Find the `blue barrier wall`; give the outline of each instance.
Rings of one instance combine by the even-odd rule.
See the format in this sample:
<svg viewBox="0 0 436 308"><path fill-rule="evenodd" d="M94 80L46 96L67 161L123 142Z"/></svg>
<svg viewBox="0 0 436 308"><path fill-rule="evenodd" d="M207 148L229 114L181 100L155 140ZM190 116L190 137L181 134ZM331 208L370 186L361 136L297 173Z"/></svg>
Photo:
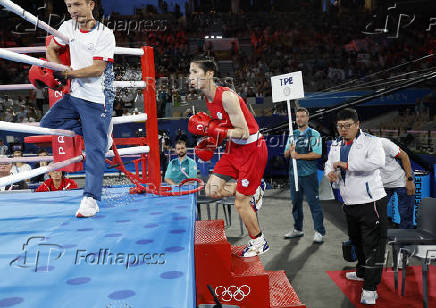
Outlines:
<svg viewBox="0 0 436 308"><path fill-rule="evenodd" d="M422 200L427 197L431 197L430 196L431 173L419 170L415 170L415 190L416 188L415 197L415 202L413 215L413 219L415 226L416 224L415 215L416 211L421 204ZM388 217L391 217L392 221L398 224L400 223L400 217L398 209L398 197L395 192L390 200L389 200L387 209Z"/></svg>
<svg viewBox="0 0 436 308"><path fill-rule="evenodd" d="M300 105L307 108L321 108L330 107L341 104L346 100L356 99L357 98L374 93L374 91L346 91L348 92L321 93L317 92L313 93L306 93L306 97L299 101ZM394 94L378 97L363 104L360 106L375 106L398 105L414 105L419 97L421 98L431 93L431 89L425 88L408 88L394 93Z"/></svg>

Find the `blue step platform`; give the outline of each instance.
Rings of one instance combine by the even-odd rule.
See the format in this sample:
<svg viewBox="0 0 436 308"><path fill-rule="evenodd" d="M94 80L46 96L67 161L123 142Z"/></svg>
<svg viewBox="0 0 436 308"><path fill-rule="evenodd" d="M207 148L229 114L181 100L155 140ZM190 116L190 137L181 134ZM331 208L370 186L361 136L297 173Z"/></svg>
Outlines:
<svg viewBox="0 0 436 308"><path fill-rule="evenodd" d="M195 307L194 239L195 205L195 195L171 197L161 197L150 195L129 195L127 187L105 188L99 212L94 218L80 219L74 217L82 196L82 190L39 193L0 194L0 307L69 307L73 308L108 307L112 308L125 307L170 308Z"/></svg>

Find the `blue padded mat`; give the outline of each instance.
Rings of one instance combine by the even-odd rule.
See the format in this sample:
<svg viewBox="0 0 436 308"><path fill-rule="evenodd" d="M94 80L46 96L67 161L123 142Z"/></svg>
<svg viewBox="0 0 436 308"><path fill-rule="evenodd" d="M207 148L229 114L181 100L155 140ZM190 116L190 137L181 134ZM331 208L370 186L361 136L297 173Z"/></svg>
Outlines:
<svg viewBox="0 0 436 308"><path fill-rule="evenodd" d="M72 307L76 308L103 307L124 307L171 308L195 307L194 239L195 195L171 197L159 197L151 195L128 195L128 187L105 188L99 212L94 218L80 219L74 217L82 196L82 190L38 193L0 194L0 307Z"/></svg>

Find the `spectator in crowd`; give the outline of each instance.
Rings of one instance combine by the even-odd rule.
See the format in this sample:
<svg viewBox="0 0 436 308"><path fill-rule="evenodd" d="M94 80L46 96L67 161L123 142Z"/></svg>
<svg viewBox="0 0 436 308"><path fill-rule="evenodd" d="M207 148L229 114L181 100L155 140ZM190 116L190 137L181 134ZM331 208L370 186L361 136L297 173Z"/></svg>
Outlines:
<svg viewBox="0 0 436 308"><path fill-rule="evenodd" d="M158 97L158 101L160 105L158 118L159 117L160 118L164 117L168 117L170 116L169 113L171 101L171 97L168 90L167 90L166 86L162 86L162 88L159 92Z"/></svg>
<svg viewBox="0 0 436 308"><path fill-rule="evenodd" d="M32 178L31 177L31 182L34 183L44 182L45 180L49 179L49 175L47 174L41 174L37 176ZM44 161L42 161L35 164L34 169L36 169L43 166L47 166L48 164L48 162ZM48 154L46 150L42 148L38 150L38 156L42 157L43 156L47 156Z"/></svg>
<svg viewBox="0 0 436 308"><path fill-rule="evenodd" d="M123 115L123 111L122 104L119 100L116 99L114 106L113 112L113 116L118 117L122 116Z"/></svg>
<svg viewBox="0 0 436 308"><path fill-rule="evenodd" d="M7 122L14 122L15 120L16 115L15 114L12 107L8 107L10 108L7 108L3 116L4 121Z"/></svg>
<svg viewBox="0 0 436 308"><path fill-rule="evenodd" d="M191 89L189 93L186 97L186 101L189 103L187 104L192 103L196 102L200 100L200 97L196 94L194 89Z"/></svg>
<svg viewBox="0 0 436 308"><path fill-rule="evenodd" d="M17 99L16 104L19 106L25 106L25 102L26 103L22 97L23 96L18 96Z"/></svg>
<svg viewBox="0 0 436 308"><path fill-rule="evenodd" d="M27 114L27 118L29 122L33 122L38 121L41 119L41 111L40 111L32 106L30 106Z"/></svg>
<svg viewBox="0 0 436 308"><path fill-rule="evenodd" d="M0 155L7 155L8 153L8 146L4 144L3 138L2 140L0 137Z"/></svg>
<svg viewBox="0 0 436 308"><path fill-rule="evenodd" d="M14 174L31 171L32 167L28 164L23 162L17 162L13 164L11 171L12 174ZM23 156L22 150L14 150L13 153L13 157L16 158L22 158ZM26 182L30 182L30 179L27 179Z"/></svg>
<svg viewBox="0 0 436 308"><path fill-rule="evenodd" d="M184 117L189 119L189 117L193 115L193 113L192 108L187 108L184 113L183 115Z"/></svg>
<svg viewBox="0 0 436 308"><path fill-rule="evenodd" d="M78 188L78 187L77 183L73 180L65 177L64 172L62 171L56 170L48 173L49 177L49 179L48 179L41 184L36 190L36 192L58 191L61 190L69 190Z"/></svg>
<svg viewBox="0 0 436 308"><path fill-rule="evenodd" d="M177 134L175 138L176 143L179 140L183 140L187 145L188 143L188 137L183 130L179 128L177 131Z"/></svg>
<svg viewBox="0 0 436 308"><path fill-rule="evenodd" d="M197 178L197 165L195 161L187 156L187 150L185 140L180 139L176 142L175 151L178 157L170 161L167 168L164 179L165 182L171 185L176 185L186 179L193 178Z"/></svg>
<svg viewBox="0 0 436 308"><path fill-rule="evenodd" d="M379 169L385 166L385 155L381 139L365 133L360 130L360 124L356 110L348 108L337 113L337 128L341 137L332 143L325 167L325 173L329 181L339 186L340 193L344 203L343 209L346 215L349 237L356 248L357 262L356 271L346 273L347 280L364 281L361 296L361 304L375 304L378 297L377 287L381 280L383 267L386 242L387 199Z"/></svg>
<svg viewBox="0 0 436 308"><path fill-rule="evenodd" d="M43 106L45 102L45 95L47 90L44 88L40 89L36 88L35 90L36 102L37 107L42 113L43 111Z"/></svg>
<svg viewBox="0 0 436 308"><path fill-rule="evenodd" d="M21 189L28 189L28 184L24 181L19 181L21 182L14 183L6 186L0 187L0 191L20 190ZM11 171L12 167L13 167L12 163L0 163L0 178L8 176L12 174ZM7 158L7 156L2 155L0 158Z"/></svg>
<svg viewBox="0 0 436 308"><path fill-rule="evenodd" d="M164 177L167 169L168 163L168 157L166 152L171 149L171 141L167 131L163 130L161 130L158 135L159 143L160 159L160 163L163 177Z"/></svg>
<svg viewBox="0 0 436 308"><path fill-rule="evenodd" d="M318 169L318 160L322 155L322 142L319 132L313 129L308 126L309 118L309 113L307 109L300 107L296 113L296 121L299 128L293 131L295 143L290 145L291 140L289 138L284 154L286 158L296 159L297 163L298 181L298 191L296 191L294 177L293 163L290 163L290 188L292 204L293 205L292 212L294 220L294 229L290 232L284 235L285 238L294 238L303 236L303 199L305 195L311 211L315 229L313 241L316 243L322 243L326 232L323 223L323 212L319 200L319 187L317 171Z"/></svg>
<svg viewBox="0 0 436 308"><path fill-rule="evenodd" d="M17 122L21 123L23 122L27 122L28 116L28 111L24 105L20 105L20 110L17 114Z"/></svg>

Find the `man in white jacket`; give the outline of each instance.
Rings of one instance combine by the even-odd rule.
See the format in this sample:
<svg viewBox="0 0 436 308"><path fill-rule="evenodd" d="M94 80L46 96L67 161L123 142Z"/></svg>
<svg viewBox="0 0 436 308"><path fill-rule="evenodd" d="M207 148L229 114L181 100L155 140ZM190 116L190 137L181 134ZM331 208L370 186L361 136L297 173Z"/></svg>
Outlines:
<svg viewBox="0 0 436 308"><path fill-rule="evenodd" d="M348 107L337 114L337 127L340 137L332 143L325 167L325 172L329 181L338 185L344 204L343 208L346 215L349 236L356 248L357 259L356 272L348 272L346 276L348 280L364 281L361 299L361 304L375 304L378 297L377 286L381 280L386 242L386 212L387 200L379 169L385 166L385 154L380 139L360 131L357 111Z"/></svg>
<svg viewBox="0 0 436 308"><path fill-rule="evenodd" d="M413 229L413 215L415 200L415 187L412 167L411 166L411 162L406 152L405 152L397 145L387 138L380 138L386 155L386 160L385 167L381 171L381 175L385 190L387 194L387 198L389 201L393 194L396 193L398 198L398 211L400 218L400 223L398 224L398 228L403 229Z"/></svg>

